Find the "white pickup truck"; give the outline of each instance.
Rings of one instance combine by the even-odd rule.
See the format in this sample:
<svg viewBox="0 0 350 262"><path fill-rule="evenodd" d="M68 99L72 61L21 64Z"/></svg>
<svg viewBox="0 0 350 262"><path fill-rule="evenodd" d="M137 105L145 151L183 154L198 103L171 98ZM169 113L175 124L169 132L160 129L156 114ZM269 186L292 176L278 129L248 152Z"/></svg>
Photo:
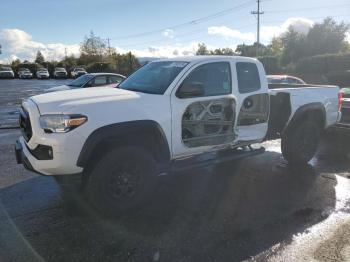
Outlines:
<svg viewBox="0 0 350 262"><path fill-rule="evenodd" d="M83 188L94 206L102 210L116 211L132 208L141 203L152 190L155 184L157 176L182 170L249 156L264 152L263 148L253 149L252 144L260 143L268 139L281 138L282 151L284 158L292 164L305 164L314 156L321 132L336 123L340 117L338 96L339 88L331 86L310 86L269 90L264 68L260 62L254 59L242 57L210 56L197 56L156 61L145 65L129 77L116 88L94 88L56 92L31 97L23 103L20 116L20 124L23 134L16 143L16 155L18 163L23 163L26 168L44 175L52 175L56 177L69 177L79 173Z"/></svg>

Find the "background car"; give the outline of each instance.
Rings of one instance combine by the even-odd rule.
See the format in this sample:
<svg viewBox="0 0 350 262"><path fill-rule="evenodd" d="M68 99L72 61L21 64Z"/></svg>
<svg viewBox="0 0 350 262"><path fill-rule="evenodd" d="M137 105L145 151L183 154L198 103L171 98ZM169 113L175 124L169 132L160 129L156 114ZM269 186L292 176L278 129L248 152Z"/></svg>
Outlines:
<svg viewBox="0 0 350 262"><path fill-rule="evenodd" d="M21 79L30 79L34 76L33 75L29 69L25 68L20 68L18 71L18 77Z"/></svg>
<svg viewBox="0 0 350 262"><path fill-rule="evenodd" d="M46 92L62 91L65 90L80 88L99 87L117 87L126 77L122 75L118 74L108 73L89 73L91 74L86 74L81 76L74 80L70 83L66 85L63 85L51 88L46 90Z"/></svg>
<svg viewBox="0 0 350 262"><path fill-rule="evenodd" d="M302 84L302 85L307 83L305 82L301 79L300 78L288 75L267 75L267 79L269 84Z"/></svg>
<svg viewBox="0 0 350 262"><path fill-rule="evenodd" d="M56 67L54 70L53 77L56 78L67 78L67 72L65 68L61 67Z"/></svg>
<svg viewBox="0 0 350 262"><path fill-rule="evenodd" d="M343 88L339 91L342 93L342 97L341 118L339 122L336 126L336 128L344 129L342 130L345 131L345 129L347 133L350 134L350 88Z"/></svg>
<svg viewBox="0 0 350 262"><path fill-rule="evenodd" d="M78 68L74 68L71 72L71 76L72 78L76 78L82 75L87 74L87 72L84 68L80 67L76 67Z"/></svg>
<svg viewBox="0 0 350 262"><path fill-rule="evenodd" d="M50 76L48 70L45 68L41 68L39 69L38 69L36 73L36 77L39 79L48 79Z"/></svg>
<svg viewBox="0 0 350 262"><path fill-rule="evenodd" d="M13 80L14 76L14 73L11 67L9 66L0 66L0 78L12 78Z"/></svg>

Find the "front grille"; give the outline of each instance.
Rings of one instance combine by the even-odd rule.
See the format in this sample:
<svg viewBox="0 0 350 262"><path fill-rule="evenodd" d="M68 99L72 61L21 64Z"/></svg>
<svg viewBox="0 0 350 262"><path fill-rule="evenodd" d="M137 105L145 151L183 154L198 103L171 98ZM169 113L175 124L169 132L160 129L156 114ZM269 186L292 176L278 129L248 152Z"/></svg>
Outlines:
<svg viewBox="0 0 350 262"><path fill-rule="evenodd" d="M29 115L27 111L22 107L20 110L19 123L21 131L21 132L23 136L26 141L29 141L32 136L32 129Z"/></svg>
<svg viewBox="0 0 350 262"><path fill-rule="evenodd" d="M12 73L8 72L0 72L0 77L12 77L13 76Z"/></svg>

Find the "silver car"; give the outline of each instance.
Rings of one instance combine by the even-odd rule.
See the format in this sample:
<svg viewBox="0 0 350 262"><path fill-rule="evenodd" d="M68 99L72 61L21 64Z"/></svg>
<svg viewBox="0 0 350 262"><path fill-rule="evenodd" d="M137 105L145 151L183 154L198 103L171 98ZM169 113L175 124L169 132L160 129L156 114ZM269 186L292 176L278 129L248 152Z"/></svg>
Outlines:
<svg viewBox="0 0 350 262"><path fill-rule="evenodd" d="M45 92L51 92L67 90L80 88L101 87L117 87L126 77L122 75L118 74L108 73L92 73L88 74L85 74L79 77L68 84L55 87L46 90Z"/></svg>
<svg viewBox="0 0 350 262"><path fill-rule="evenodd" d="M48 79L50 76L48 70L45 68L40 68L42 69L38 69L36 73L36 77L39 79Z"/></svg>

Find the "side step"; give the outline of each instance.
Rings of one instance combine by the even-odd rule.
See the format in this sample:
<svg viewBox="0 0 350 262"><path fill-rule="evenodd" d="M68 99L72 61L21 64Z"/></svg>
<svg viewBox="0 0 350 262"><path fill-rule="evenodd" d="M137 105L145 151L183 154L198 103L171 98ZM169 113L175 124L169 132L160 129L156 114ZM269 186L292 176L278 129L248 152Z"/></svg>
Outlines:
<svg viewBox="0 0 350 262"><path fill-rule="evenodd" d="M178 160L173 161L170 168L170 171L175 172L179 172L184 171L190 169L207 167L208 166L230 161L242 159L242 158L254 156L265 152L265 148L261 147L257 149L254 149L250 147L247 147L243 149L238 149L224 150L216 152L211 152L198 155Z"/></svg>

